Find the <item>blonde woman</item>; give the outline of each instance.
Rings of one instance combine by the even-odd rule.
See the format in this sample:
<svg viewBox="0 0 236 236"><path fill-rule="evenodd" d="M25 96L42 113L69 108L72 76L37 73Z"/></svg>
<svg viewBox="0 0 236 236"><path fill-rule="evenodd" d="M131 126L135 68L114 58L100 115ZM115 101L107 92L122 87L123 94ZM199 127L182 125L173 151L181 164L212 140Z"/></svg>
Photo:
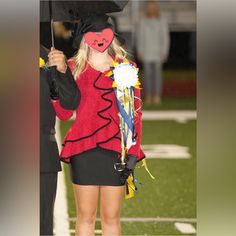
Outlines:
<svg viewBox="0 0 236 236"><path fill-rule="evenodd" d="M81 235L85 236L94 235L95 224L99 195L100 193L100 213L102 228L102 234L111 236L121 235L120 216L121 203L124 196L125 187L127 179L133 171L136 163L145 157L140 145L141 137L141 124L140 93L139 89L134 88L134 103L135 111L134 122L134 127L132 139L132 145L127 151L124 166L121 162L121 158L123 154L122 144L124 140L123 131L121 131L121 119L119 115L118 102L114 87L114 81L106 74L113 65L115 60L117 64L126 60L125 66L129 65L128 69L134 73L135 63L127 64L126 53L119 43L110 23L108 21L108 16L101 14L95 14L81 20L75 34L75 46L79 47L77 54L67 64L72 70L79 89L81 93L81 99L80 104L76 111L76 117L75 121L65 137L62 151L60 155L61 160L70 164L72 179L77 210L76 235ZM57 101L54 104L58 117L63 120L69 119L72 115L73 111L64 110Z"/></svg>
<svg viewBox="0 0 236 236"><path fill-rule="evenodd" d="M160 13L160 8L156 1L152 0L145 3L144 12L144 17L140 19L139 23L139 27L137 27L137 51L139 59L143 62L144 66L144 76L145 102L148 104L153 103L158 104L161 102L162 88L162 64L167 60L169 49L169 38L168 25L162 17Z"/></svg>

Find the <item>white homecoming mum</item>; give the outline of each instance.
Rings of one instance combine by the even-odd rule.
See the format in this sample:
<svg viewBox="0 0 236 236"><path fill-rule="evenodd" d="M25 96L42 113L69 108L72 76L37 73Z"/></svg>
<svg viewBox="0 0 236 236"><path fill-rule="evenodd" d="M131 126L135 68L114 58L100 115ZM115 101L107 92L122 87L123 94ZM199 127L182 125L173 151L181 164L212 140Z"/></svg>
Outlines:
<svg viewBox="0 0 236 236"><path fill-rule="evenodd" d="M114 79L114 80L116 83L118 88L121 89L130 88L132 85L133 87L137 84L138 80L138 73L136 69L133 65L125 63L121 63L116 66L113 71Z"/></svg>

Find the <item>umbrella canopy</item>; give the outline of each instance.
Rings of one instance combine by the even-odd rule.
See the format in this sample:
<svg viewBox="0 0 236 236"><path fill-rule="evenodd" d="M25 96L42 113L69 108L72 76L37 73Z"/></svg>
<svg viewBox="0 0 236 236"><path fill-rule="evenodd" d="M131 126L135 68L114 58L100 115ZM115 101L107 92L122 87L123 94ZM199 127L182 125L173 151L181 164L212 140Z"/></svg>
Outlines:
<svg viewBox="0 0 236 236"><path fill-rule="evenodd" d="M89 0L75 1L53 1L48 0L50 1L40 1L40 21L43 22L50 22L53 18L53 21L58 21L71 22L79 20L82 17L84 17L91 13L106 13L117 12L122 11L126 4L127 4L128 0L101 0L93 1ZM51 5L51 14L50 11L50 3Z"/></svg>

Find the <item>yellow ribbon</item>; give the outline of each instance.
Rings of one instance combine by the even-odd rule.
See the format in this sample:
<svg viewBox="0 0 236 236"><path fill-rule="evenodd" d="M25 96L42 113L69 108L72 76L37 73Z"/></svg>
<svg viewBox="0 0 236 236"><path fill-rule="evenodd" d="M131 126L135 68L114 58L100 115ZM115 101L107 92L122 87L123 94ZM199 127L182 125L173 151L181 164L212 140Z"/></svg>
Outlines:
<svg viewBox="0 0 236 236"><path fill-rule="evenodd" d="M146 168L145 169L148 173L152 179L156 179L155 178L151 173L148 168L147 163L145 159L143 159L142 162L141 168L142 167Z"/></svg>
<svg viewBox="0 0 236 236"><path fill-rule="evenodd" d="M134 182L133 184L132 178L130 175L127 179L128 189L128 193L125 194L125 198L126 200L134 197L135 187Z"/></svg>
<svg viewBox="0 0 236 236"><path fill-rule="evenodd" d="M40 68L45 66L45 62L40 56L39 63Z"/></svg>
<svg viewBox="0 0 236 236"><path fill-rule="evenodd" d="M134 197L135 195L135 186L132 180L132 178L130 175L127 179L128 190L128 194L126 191L125 198L126 200ZM153 180L156 178L151 174L151 173L148 168L147 163L145 159L142 160L142 165L136 168L144 167L145 169Z"/></svg>
<svg viewBox="0 0 236 236"><path fill-rule="evenodd" d="M105 75L105 76L110 77L113 73L113 71L109 70L111 71L108 71Z"/></svg>

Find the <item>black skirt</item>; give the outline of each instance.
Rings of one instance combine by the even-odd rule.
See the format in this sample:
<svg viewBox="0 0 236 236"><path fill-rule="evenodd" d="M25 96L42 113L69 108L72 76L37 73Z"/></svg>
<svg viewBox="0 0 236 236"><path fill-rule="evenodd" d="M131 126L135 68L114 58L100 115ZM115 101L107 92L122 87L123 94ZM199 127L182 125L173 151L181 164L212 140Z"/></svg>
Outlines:
<svg viewBox="0 0 236 236"><path fill-rule="evenodd" d="M92 149L72 157L70 166L71 170L71 176L73 184L84 185L94 185L117 186L122 186L120 179L121 172L115 170L114 166L116 163L120 163L120 159L118 157L118 153L114 151L108 150L98 147L93 149Z"/></svg>

